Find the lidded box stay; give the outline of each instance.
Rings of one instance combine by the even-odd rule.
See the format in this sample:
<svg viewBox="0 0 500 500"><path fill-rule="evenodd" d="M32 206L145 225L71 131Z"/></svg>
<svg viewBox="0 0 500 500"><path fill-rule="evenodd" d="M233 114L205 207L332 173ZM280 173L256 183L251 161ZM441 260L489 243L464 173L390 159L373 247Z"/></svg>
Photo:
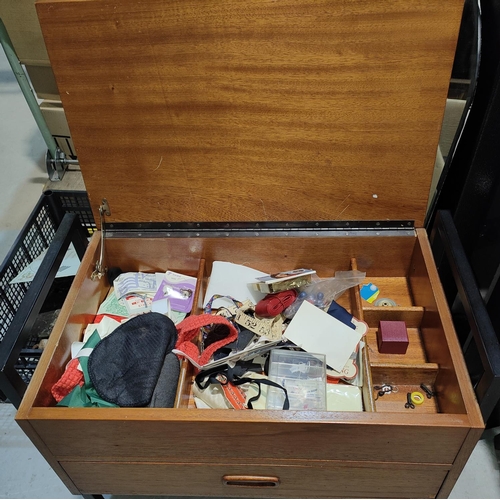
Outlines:
<svg viewBox="0 0 500 500"><path fill-rule="evenodd" d="M96 218L99 204L106 197L113 212L109 222L341 220L414 220L417 227L423 224L463 4L463 0L395 1L297 0L115 0L42 0L37 3L38 15Z"/></svg>

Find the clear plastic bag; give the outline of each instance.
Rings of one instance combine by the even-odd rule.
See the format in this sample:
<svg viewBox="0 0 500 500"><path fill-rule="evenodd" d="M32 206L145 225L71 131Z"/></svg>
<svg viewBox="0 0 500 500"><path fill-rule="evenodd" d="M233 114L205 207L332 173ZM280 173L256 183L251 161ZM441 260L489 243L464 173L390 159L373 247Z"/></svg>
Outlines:
<svg viewBox="0 0 500 500"><path fill-rule="evenodd" d="M304 300L306 300L311 303L322 309L326 308L331 302L341 296L343 292L352 287L361 284L365 279L367 273L355 270L350 271L338 271L333 278L319 279L308 285L298 289L299 293L295 302L288 307L283 313L285 318L290 319L293 317Z"/></svg>

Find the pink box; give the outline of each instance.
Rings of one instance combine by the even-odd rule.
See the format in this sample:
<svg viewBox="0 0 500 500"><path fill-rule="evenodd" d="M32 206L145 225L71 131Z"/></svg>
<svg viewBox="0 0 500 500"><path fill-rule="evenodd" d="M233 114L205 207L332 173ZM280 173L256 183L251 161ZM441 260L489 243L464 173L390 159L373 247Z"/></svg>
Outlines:
<svg viewBox="0 0 500 500"><path fill-rule="evenodd" d="M377 333L378 349L380 353L389 354L406 354L409 342L406 324L404 321L380 321L379 325L379 329Z"/></svg>

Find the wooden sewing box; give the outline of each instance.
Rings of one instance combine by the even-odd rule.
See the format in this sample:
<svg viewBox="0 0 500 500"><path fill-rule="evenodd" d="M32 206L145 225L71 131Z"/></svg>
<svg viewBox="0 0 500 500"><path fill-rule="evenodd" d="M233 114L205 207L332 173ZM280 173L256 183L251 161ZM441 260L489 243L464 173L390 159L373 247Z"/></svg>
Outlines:
<svg viewBox="0 0 500 500"><path fill-rule="evenodd" d="M338 301L369 326L364 368L364 412L224 410L196 410L190 396L193 371L183 363L175 408L57 408L50 391L69 361L71 343L78 340L110 288L107 278L91 279L100 255L100 231L95 233L15 419L73 494L242 497L448 497L484 428L423 225L463 5L460 0L409 1L281 0L114 0L42 0L37 3L38 14L96 220L101 206L105 223L104 265L130 271L177 271L198 277L194 313L199 313L214 260L243 264L267 273L304 267L315 269L320 277L331 277L338 270L360 269L398 307L377 307L360 298L359 286L343 294ZM379 354L375 335L380 319L407 321L409 345L406 355ZM437 394L412 410L404 407L407 392L417 390L423 382ZM376 384L395 384L400 391L377 399Z"/></svg>

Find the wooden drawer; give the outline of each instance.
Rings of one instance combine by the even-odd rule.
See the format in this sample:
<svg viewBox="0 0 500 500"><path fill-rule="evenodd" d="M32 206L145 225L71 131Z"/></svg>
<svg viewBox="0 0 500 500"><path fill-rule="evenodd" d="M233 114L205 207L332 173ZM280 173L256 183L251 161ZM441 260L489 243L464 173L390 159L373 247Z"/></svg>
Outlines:
<svg viewBox="0 0 500 500"><path fill-rule="evenodd" d="M209 496L221 497L280 498L341 497L367 497L398 498L403 497L424 498L432 497L443 481L448 471L442 466L399 465L390 467L375 463L365 464L345 462L333 465L322 463L312 466L279 466L260 462L254 465L238 462L227 464L213 460L210 464L193 462L185 463L141 463L65 462L61 464L83 493L91 494L95 492L134 495L178 496L185 495L200 497Z"/></svg>
<svg viewBox="0 0 500 500"><path fill-rule="evenodd" d="M183 370L175 409L119 408L55 408L50 390L69 360L71 343L81 338L83 330L110 289L105 279L92 281L90 277L99 253L99 234L94 235L16 419L72 492L124 494L246 496L391 496L402 497L447 496L481 434L483 425L438 278L425 232L419 229L392 236L333 235L304 237L214 238L123 238L114 233L106 239L106 264L128 270L149 271L172 269L199 277L194 312L199 312L214 260L227 260L269 272L278 268L314 267L321 277L333 276L334 271L357 267L378 284L401 306L376 309L360 299L358 287L345 294L338 301L369 324L364 412L196 410L190 397L192 378L189 368ZM375 330L379 319L405 319L410 327L410 347L406 355L382 355L377 352ZM220 478L225 475L279 476L281 486L268 489L223 486ZM416 390L423 381L434 389L438 396L413 410L404 408L406 391ZM400 392L375 400L373 386L386 382L399 386ZM254 467L258 462L273 465Z"/></svg>
<svg viewBox="0 0 500 500"><path fill-rule="evenodd" d="M30 412L30 423L37 434L44 437L45 443L58 460L155 461L159 460L184 461L190 460L209 461L213 458L225 461L237 457L250 461L269 459L278 461L297 460L349 460L362 461L379 460L393 462L453 464L468 433L468 418L463 415L419 415L371 413L329 412L266 411L238 412L223 410L204 411L193 409L97 409L33 408ZM75 427L80 435L91 435L92 439L74 439Z"/></svg>

